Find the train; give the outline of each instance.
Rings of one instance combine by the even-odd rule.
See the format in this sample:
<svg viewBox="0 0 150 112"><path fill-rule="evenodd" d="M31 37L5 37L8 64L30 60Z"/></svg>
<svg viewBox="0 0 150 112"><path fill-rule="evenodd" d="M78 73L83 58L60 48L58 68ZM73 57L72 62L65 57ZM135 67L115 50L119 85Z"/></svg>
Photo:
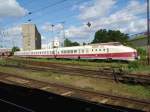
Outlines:
<svg viewBox="0 0 150 112"><path fill-rule="evenodd" d="M12 49L10 48L0 48L0 57L7 57L12 55Z"/></svg>
<svg viewBox="0 0 150 112"><path fill-rule="evenodd" d="M27 51L18 51L14 53L14 55L20 57L37 58L59 58L76 59L93 59L116 60L120 60L133 61L137 59L138 59L138 57L137 50L133 48L126 46L118 42L109 42L107 43L103 43L93 44L77 46L69 47L62 47L46 49L33 50Z"/></svg>

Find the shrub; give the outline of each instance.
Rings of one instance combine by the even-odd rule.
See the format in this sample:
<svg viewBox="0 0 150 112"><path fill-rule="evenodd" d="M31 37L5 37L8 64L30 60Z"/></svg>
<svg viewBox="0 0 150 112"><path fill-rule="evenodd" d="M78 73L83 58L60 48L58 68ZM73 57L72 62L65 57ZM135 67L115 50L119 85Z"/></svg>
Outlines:
<svg viewBox="0 0 150 112"><path fill-rule="evenodd" d="M141 58L141 59L145 59L147 54L146 49L142 48L137 48L137 51Z"/></svg>
<svg viewBox="0 0 150 112"><path fill-rule="evenodd" d="M134 62L130 62L128 65L128 68L131 69L135 69L139 68L139 62L137 61L132 61Z"/></svg>

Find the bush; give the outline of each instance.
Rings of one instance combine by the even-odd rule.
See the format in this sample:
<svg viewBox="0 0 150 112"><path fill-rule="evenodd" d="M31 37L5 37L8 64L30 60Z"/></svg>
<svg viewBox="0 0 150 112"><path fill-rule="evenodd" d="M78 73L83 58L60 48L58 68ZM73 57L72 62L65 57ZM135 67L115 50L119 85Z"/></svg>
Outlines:
<svg viewBox="0 0 150 112"><path fill-rule="evenodd" d="M141 59L145 59L147 54L146 49L142 48L137 48L137 51L140 56Z"/></svg>
<svg viewBox="0 0 150 112"><path fill-rule="evenodd" d="M131 69L135 69L139 68L139 62L137 61L132 61L134 62L130 62L128 65L128 68Z"/></svg>

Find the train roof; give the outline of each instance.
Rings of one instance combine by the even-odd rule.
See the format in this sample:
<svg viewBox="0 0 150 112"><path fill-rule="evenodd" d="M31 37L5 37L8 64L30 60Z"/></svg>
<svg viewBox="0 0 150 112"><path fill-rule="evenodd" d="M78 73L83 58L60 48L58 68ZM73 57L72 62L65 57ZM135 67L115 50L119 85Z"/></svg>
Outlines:
<svg viewBox="0 0 150 112"><path fill-rule="evenodd" d="M119 42L109 42L105 43L101 43L91 44L89 45L115 45L113 46L123 45Z"/></svg>

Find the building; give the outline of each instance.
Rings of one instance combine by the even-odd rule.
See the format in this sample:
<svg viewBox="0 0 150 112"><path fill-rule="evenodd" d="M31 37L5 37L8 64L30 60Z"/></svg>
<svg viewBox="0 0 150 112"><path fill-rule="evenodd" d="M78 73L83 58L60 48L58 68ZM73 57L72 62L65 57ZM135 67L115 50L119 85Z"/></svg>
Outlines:
<svg viewBox="0 0 150 112"><path fill-rule="evenodd" d="M57 48L62 47L62 46L59 40L55 39L54 41L47 43L49 44L44 44L42 45L42 49L46 49Z"/></svg>
<svg viewBox="0 0 150 112"><path fill-rule="evenodd" d="M52 43L52 47L55 48L61 47L60 46L60 42L58 40L54 40Z"/></svg>
<svg viewBox="0 0 150 112"><path fill-rule="evenodd" d="M22 27L23 41L23 50L30 50L41 49L41 36L37 29L36 25L34 24L23 24Z"/></svg>

